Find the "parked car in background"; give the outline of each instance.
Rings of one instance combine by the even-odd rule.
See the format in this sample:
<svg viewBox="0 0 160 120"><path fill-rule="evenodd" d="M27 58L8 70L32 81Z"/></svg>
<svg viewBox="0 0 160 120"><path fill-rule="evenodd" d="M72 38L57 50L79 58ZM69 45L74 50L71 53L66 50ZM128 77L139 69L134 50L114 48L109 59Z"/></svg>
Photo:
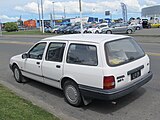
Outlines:
<svg viewBox="0 0 160 120"><path fill-rule="evenodd" d="M132 26L136 29L134 30L139 30L143 28L142 25L143 24L137 23L133 22L135 23L131 23L130 26Z"/></svg>
<svg viewBox="0 0 160 120"><path fill-rule="evenodd" d="M151 28L160 28L160 23L153 23L155 24L151 24Z"/></svg>
<svg viewBox="0 0 160 120"><path fill-rule="evenodd" d="M93 27L88 29L87 32L88 33L101 33L101 30L105 28L106 28L110 27L108 25L108 23L103 23L101 24L96 24L98 25L94 26Z"/></svg>
<svg viewBox="0 0 160 120"><path fill-rule="evenodd" d="M151 28L151 24L149 23L148 19L142 19L142 24L143 28Z"/></svg>
<svg viewBox="0 0 160 120"><path fill-rule="evenodd" d="M57 34L63 34L63 31L69 26L65 25L60 26L56 31L57 31Z"/></svg>
<svg viewBox="0 0 160 120"><path fill-rule="evenodd" d="M85 33L87 33L88 27L89 26L83 26L82 32ZM81 33L81 27L79 26L80 27L76 29L75 28L74 33Z"/></svg>
<svg viewBox="0 0 160 120"><path fill-rule="evenodd" d="M53 27L51 31L53 33L57 34L57 30L58 30L60 26L58 25L57 25Z"/></svg>
<svg viewBox="0 0 160 120"><path fill-rule="evenodd" d="M46 26L44 29L45 32L47 33L51 33L52 32L52 28L50 26Z"/></svg>
<svg viewBox="0 0 160 120"><path fill-rule="evenodd" d="M69 26L67 27L63 30L64 35L65 34L69 34L71 29L75 26Z"/></svg>
<svg viewBox="0 0 160 120"><path fill-rule="evenodd" d="M20 82L24 82L23 76L63 90L66 101L70 104L74 106L79 106L83 104L87 105L92 99L113 100L119 98L128 94L136 90L151 80L152 76L152 72L150 70L150 61L148 56L136 42L132 37L119 35L93 34L76 34L74 35L65 35L52 37L41 40L25 53L19 55L13 56L10 60L9 66L13 72L15 80L20 83Z"/></svg>
<svg viewBox="0 0 160 120"><path fill-rule="evenodd" d="M135 28L133 26L129 26L129 24L127 23L117 23L113 25L112 24L109 28L105 28L101 30L101 33L111 34L114 33L122 33L133 34L131 33L135 32Z"/></svg>
<svg viewBox="0 0 160 120"><path fill-rule="evenodd" d="M74 33L76 29L80 28L80 26L79 25L75 25L69 28L67 28L66 33L69 34L73 34Z"/></svg>

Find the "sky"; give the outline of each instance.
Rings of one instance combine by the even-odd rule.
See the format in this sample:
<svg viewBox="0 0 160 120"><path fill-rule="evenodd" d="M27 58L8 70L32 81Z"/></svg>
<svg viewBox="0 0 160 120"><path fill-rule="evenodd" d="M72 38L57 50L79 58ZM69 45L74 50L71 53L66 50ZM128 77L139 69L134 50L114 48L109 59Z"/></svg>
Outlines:
<svg viewBox="0 0 160 120"><path fill-rule="evenodd" d="M104 11L108 11L112 14L112 18L115 19L122 18L122 12L120 3L122 2L126 4L128 13L128 18L133 17L141 17L141 9L145 7L156 5L160 5L160 0L81 0L82 2L82 10L83 16L87 16L103 18L108 18L111 16L105 16ZM38 2L40 5L41 0L0 0L0 21L3 22L12 22L17 21L20 17L21 16L23 21L24 20L35 19L39 19L38 12ZM43 4L44 12L44 19L50 19L50 14L53 14L53 7L54 5L55 17L56 19L60 19L65 16L67 17L65 18L70 18L79 17L79 0L42 0ZM64 16L64 12L65 10L65 14Z"/></svg>

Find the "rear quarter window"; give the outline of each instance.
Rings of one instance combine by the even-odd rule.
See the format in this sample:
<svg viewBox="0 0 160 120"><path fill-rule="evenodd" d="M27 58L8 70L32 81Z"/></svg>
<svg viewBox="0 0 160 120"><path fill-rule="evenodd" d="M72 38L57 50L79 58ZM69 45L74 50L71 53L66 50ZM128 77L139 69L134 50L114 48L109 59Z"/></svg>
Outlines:
<svg viewBox="0 0 160 120"><path fill-rule="evenodd" d="M97 50L96 46L92 45L80 44L71 44L68 51L67 58L67 63L74 64L84 65L97 66L98 64L97 54Z"/></svg>

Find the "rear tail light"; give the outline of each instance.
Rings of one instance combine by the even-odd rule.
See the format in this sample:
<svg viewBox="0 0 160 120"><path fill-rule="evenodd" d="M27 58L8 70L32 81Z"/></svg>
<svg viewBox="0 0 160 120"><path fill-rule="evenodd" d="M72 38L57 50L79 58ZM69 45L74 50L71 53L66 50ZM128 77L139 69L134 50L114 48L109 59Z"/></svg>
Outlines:
<svg viewBox="0 0 160 120"><path fill-rule="evenodd" d="M115 80L114 76L106 76L108 77L105 76L103 80L103 89L107 90L115 88Z"/></svg>

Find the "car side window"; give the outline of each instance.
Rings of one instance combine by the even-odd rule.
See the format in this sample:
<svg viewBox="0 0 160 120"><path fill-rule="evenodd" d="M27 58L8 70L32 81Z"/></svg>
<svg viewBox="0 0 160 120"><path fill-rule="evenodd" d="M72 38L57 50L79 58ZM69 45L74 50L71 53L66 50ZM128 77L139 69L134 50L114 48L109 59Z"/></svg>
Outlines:
<svg viewBox="0 0 160 120"><path fill-rule="evenodd" d="M51 61L62 62L63 55L65 46L65 43L57 43L53 42L49 44L49 45L45 59L48 61Z"/></svg>
<svg viewBox="0 0 160 120"><path fill-rule="evenodd" d="M29 58L34 59L42 60L43 55L46 44L45 42L41 42L43 43L39 43L32 48L29 52L29 54L28 52Z"/></svg>
<svg viewBox="0 0 160 120"><path fill-rule="evenodd" d="M98 65L97 50L96 46L92 45L80 44L71 44L68 51L67 59L67 63L75 64L86 65L96 66Z"/></svg>

